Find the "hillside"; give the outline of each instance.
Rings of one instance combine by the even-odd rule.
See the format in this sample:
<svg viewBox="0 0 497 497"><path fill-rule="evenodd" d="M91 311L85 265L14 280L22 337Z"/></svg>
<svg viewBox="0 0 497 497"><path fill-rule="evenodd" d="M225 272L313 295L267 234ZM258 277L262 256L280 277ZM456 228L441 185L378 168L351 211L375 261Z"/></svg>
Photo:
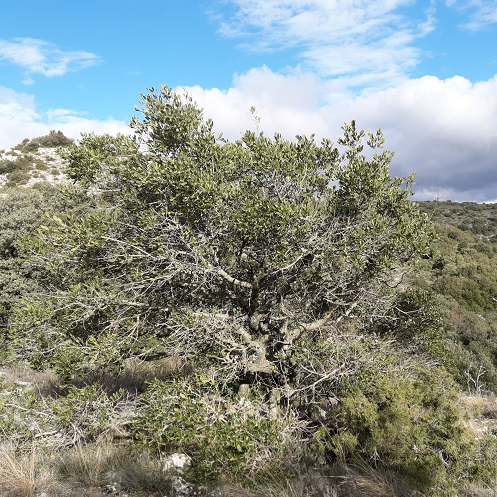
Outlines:
<svg viewBox="0 0 497 497"><path fill-rule="evenodd" d="M63 161L57 152L58 147L64 147L73 143L60 132L53 131L48 135L30 140L26 139L18 145L7 151L0 151L0 188L10 188L18 186L23 187L31 186L37 183L46 182L53 184L63 183L66 179L62 171L64 166Z"/></svg>
<svg viewBox="0 0 497 497"><path fill-rule="evenodd" d="M447 357L451 357L446 366L453 371L462 385L466 382L469 389L475 381L476 370L481 373L478 388L487 389L493 392L497 390L497 204L456 203L452 202L428 202L420 204L422 209L430 215L436 227L438 238L434 244L431 258L422 262L418 275L411 281L418 287L432 291L438 298L445 314L446 334L453 349Z"/></svg>
<svg viewBox="0 0 497 497"><path fill-rule="evenodd" d="M456 227L463 231L467 231L472 233L485 240L496 240L497 236L497 203L485 204L481 204L470 202L464 202L439 201L435 202L421 202L420 205L436 224L448 224Z"/></svg>

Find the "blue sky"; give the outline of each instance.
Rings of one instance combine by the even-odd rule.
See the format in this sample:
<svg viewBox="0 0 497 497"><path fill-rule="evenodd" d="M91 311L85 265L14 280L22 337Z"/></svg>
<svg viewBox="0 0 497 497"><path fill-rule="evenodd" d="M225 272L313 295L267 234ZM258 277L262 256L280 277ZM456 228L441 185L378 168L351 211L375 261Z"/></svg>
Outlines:
<svg viewBox="0 0 497 497"><path fill-rule="evenodd" d="M261 119L261 128L268 133L279 131L289 138L302 133L337 139L342 123L355 119L360 127L371 131L382 127L389 148L397 152L391 170L397 176L417 171L416 198L485 201L497 201L497 0L237 0L3 0L0 21L0 149L13 146L26 137L33 138L56 128L76 139L81 132L116 133L124 130L146 88L163 84L190 92L224 135L235 140L245 128L255 128L249 109L255 106Z"/></svg>

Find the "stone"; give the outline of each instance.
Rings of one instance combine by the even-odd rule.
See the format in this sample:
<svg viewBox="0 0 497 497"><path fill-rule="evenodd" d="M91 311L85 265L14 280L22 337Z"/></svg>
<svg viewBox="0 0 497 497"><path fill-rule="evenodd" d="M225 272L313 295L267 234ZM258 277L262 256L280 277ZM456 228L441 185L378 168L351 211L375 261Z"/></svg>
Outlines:
<svg viewBox="0 0 497 497"><path fill-rule="evenodd" d="M174 453L165 457L163 464L163 472L167 474L173 475L177 475L182 474L185 472L191 467L192 461L191 457L186 454L182 453Z"/></svg>

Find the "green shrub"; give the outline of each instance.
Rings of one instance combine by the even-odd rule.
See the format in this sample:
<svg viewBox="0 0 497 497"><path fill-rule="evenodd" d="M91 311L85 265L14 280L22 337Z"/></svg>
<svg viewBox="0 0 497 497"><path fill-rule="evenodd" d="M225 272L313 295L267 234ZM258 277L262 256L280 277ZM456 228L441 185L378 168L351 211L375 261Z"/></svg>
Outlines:
<svg viewBox="0 0 497 497"><path fill-rule="evenodd" d="M465 426L458 405L458 392L451 378L439 369L419 369L415 376L399 369L396 373L380 374L376 371L365 371L343 383L339 397L340 401L327 428L328 439L320 432L321 442L326 441L328 449L341 463L349 463L359 460L396 472L430 495L446 495L455 492L457 482L466 477L468 464L475 454L475 443Z"/></svg>
<svg viewBox="0 0 497 497"><path fill-rule="evenodd" d="M497 489L497 433L493 430L486 433L478 439L478 445L476 457L469 464L468 469L474 482L488 487L493 489Z"/></svg>
<svg viewBox="0 0 497 497"><path fill-rule="evenodd" d="M16 168L16 162L12 160L8 159L5 159L0 161L0 174L7 174L13 172Z"/></svg>
<svg viewBox="0 0 497 497"><path fill-rule="evenodd" d="M47 396L43 397L28 386L0 387L0 444L7 443L15 447L28 448L34 445L44 445L54 447L62 447L81 442L91 442L106 434L112 439L113 432L121 430L119 415L131 401L123 390L108 395L100 384L92 384L81 388L69 387L65 393L55 397Z"/></svg>
<svg viewBox="0 0 497 497"><path fill-rule="evenodd" d="M30 139L29 138L25 138L18 144L11 149L14 150L22 150L30 141Z"/></svg>
<svg viewBox="0 0 497 497"><path fill-rule="evenodd" d="M75 440L82 439L85 443L96 440L101 435L112 428L113 416L120 411L127 401L127 396L124 390L120 390L110 395L105 392L100 384L95 383L81 388L71 386L66 395L61 396L53 401L51 408L54 423L61 432L69 433Z"/></svg>
<svg viewBox="0 0 497 497"><path fill-rule="evenodd" d="M398 293L393 301L390 312L383 321L380 327L382 332L386 332L392 335L397 339L401 341L414 341L428 349L436 344L439 339L444 320L442 309L437 295L430 291L417 288L409 288Z"/></svg>
<svg viewBox="0 0 497 497"><path fill-rule="evenodd" d="M31 177L31 175L23 170L15 170L15 171L8 173L6 187L13 187L27 184Z"/></svg>
<svg viewBox="0 0 497 497"><path fill-rule="evenodd" d="M21 152L32 152L36 151L40 148L47 148L66 147L71 145L75 142L73 140L67 137L60 131L51 130L49 134L29 140L28 138L24 139L20 144L13 148L23 151Z"/></svg>
<svg viewBox="0 0 497 497"><path fill-rule="evenodd" d="M29 155L16 156L15 160L7 159L0 161L0 174L6 174L8 182L6 186L10 187L18 185L25 184L29 178L28 171L33 167L33 157Z"/></svg>
<svg viewBox="0 0 497 497"><path fill-rule="evenodd" d="M17 190L11 189L8 194L0 198L0 327L5 330L9 329L7 322L13 306L29 293L39 291L40 287L37 279L40 275L38 269L33 267L20 253L22 244L21 240L34 234L41 224L49 222L45 212L55 212L62 216L64 211L70 212L74 210L76 216L86 209L89 203L86 192L73 190L65 190L59 187L39 184L31 188L24 188Z"/></svg>
<svg viewBox="0 0 497 497"><path fill-rule="evenodd" d="M12 445L14 447L29 443L33 436L35 427L43 431L45 426L44 419L37 419L36 413L40 403L39 399L35 393L29 389L17 387L18 386L6 387L0 377L0 445Z"/></svg>
<svg viewBox="0 0 497 497"><path fill-rule="evenodd" d="M220 395L216 391L215 383L206 375L196 374L185 378L175 378L168 381L153 380L145 393L138 401L137 416L132 426L135 439L141 444L158 451L188 453L193 459L191 475L201 480L229 477L239 480L251 479L265 473L284 471L284 466L293 442L292 425L297 422L292 416L270 419L262 413L265 405L256 393L245 397Z"/></svg>

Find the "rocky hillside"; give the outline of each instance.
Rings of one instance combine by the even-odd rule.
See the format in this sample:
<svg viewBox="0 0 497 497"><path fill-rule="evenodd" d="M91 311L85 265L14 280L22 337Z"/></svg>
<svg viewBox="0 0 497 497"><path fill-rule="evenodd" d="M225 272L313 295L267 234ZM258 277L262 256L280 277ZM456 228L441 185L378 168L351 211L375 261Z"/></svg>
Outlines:
<svg viewBox="0 0 497 497"><path fill-rule="evenodd" d="M26 139L11 149L6 151L0 151L0 188L8 188L20 186L31 186L36 183L45 182L56 184L63 182L67 179L63 173L64 163L58 152L59 148L72 144L72 141L60 132L53 131L48 135L30 140Z"/></svg>
<svg viewBox="0 0 497 497"><path fill-rule="evenodd" d="M467 202L433 201L431 202L421 202L420 205L423 211L427 213L436 224L443 225L449 225L457 228L462 231L470 232L474 234L480 239L488 241L497 241L497 203L480 204L473 202Z"/></svg>

